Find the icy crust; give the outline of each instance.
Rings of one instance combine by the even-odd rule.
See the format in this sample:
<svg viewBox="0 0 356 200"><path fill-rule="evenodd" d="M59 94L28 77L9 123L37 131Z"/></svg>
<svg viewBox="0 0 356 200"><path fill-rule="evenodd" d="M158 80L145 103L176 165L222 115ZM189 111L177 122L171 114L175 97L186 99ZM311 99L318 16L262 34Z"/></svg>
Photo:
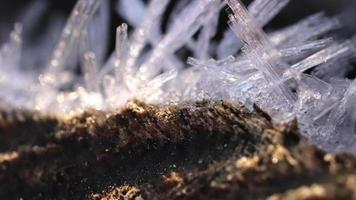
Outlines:
<svg viewBox="0 0 356 200"><path fill-rule="evenodd" d="M42 71L21 69L35 62L36 56L22 55L22 24L16 24L8 42L0 49L0 94L1 104L9 105L14 108L31 109L58 115L73 115L89 109L106 110L124 106L129 100L138 99L148 103L163 104L172 102L197 101L204 99L236 101L251 109L256 104L271 115L277 122L287 122L298 117L302 133L322 147L330 150L356 152L355 134L356 110L354 101L356 93L356 81L344 78L352 67L350 63L355 54L355 37L341 39L337 33L342 26L337 17L328 17L321 13L317 13L281 29L267 33L262 29L288 4L289 0L255 0L247 8L238 0L211 0L179 1L170 13L166 30L162 30L162 19L170 0L152 0L147 4L140 0L122 0L117 2L117 11L134 30L129 31L127 23L117 27L116 49L105 62L109 21L108 10L110 6L108 0L79 0L70 15L56 47L53 51L47 66L43 66ZM227 11L229 15L229 24L231 29L226 30L221 40L215 39L220 13ZM29 15L48 6L37 2L28 11ZM193 55L186 60L179 56L178 51L183 49L191 51ZM74 66L79 62L82 69L82 75L74 74ZM42 38L50 38L51 31L46 31ZM32 20L19 20L25 23ZM21 56L27 60L21 60Z"/></svg>

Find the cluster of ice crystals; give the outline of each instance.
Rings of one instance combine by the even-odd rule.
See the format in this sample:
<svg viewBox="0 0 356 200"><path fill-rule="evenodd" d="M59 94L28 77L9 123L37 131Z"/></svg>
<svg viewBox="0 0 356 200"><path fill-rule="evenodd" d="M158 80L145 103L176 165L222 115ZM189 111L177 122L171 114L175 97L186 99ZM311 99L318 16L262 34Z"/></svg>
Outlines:
<svg viewBox="0 0 356 200"><path fill-rule="evenodd" d="M270 114L276 122L287 122L295 118L298 119L302 133L319 145L327 149L345 151L356 153L356 80L346 79L346 75L352 68L351 62L356 54L356 37L343 39L333 37L342 26L337 17L328 17L321 13L314 14L292 25L267 33L263 29L289 2L289 0L254 0L247 8L238 0L181 0L175 4L173 9L169 7L171 0L152 0L147 4L142 0L118 0L116 11L127 21L117 27L115 49L105 62L106 50L108 46L109 16L109 0L78 0L64 27L60 38L51 56L47 58L49 64L41 68L26 70L26 65L32 66L34 62L28 52L36 48L26 47L22 48L22 24L16 24L7 43L3 44L0 50L0 105L9 105L17 109L35 109L43 112L69 116L91 108L104 110L120 108L130 100L139 99L150 103L163 104L172 102L193 101L205 99L218 100L227 100L240 103L251 109L256 105ZM48 4L36 2L29 7L21 21L25 27L37 19ZM228 6L230 30L218 30L221 12L225 12ZM49 43L52 34L50 30L44 33L39 48L50 49L43 44ZM182 57L180 51L190 51L192 56L187 59ZM166 27L163 31L163 19L168 8L169 10ZM79 62L82 73L75 73L75 67ZM58 20L53 20L53 31L58 27ZM221 39L215 37L218 31L224 33Z"/></svg>

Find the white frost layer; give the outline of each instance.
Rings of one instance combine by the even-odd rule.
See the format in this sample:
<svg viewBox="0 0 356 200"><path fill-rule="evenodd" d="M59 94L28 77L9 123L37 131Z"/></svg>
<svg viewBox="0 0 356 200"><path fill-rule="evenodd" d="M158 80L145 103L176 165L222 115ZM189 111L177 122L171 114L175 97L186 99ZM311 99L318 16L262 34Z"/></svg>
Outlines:
<svg viewBox="0 0 356 200"><path fill-rule="evenodd" d="M326 149L345 151L356 153L356 81L344 78L353 67L350 62L355 56L356 38L333 38L342 26L337 17L328 17L321 13L317 13L279 30L265 33L263 28L288 4L289 0L254 0L247 9L239 0L180 0L167 16L167 10L170 0L151 0L148 4L141 0L121 0L117 2L117 12L127 20L116 29L116 47L107 60L105 60L108 43L109 17L109 0L79 0L68 19L52 56L47 55L54 35L58 34L61 18L52 18L52 24L37 45L23 47L22 32L32 25L48 5L35 1L19 19L25 25L16 24L8 42L2 45L0 52L0 103L22 109L34 109L44 112L66 116L79 113L89 108L103 110L119 108L131 100L138 99L151 103L161 104L203 99L228 100L241 103L252 110L254 103L266 111L278 122L288 122L297 116L303 134ZM221 12L225 11L228 6L230 30L218 30ZM49 60L48 65L31 71L37 58L41 57L40 63ZM73 72L77 62L81 64L81 76ZM186 61L179 52L192 52ZM168 23L163 31L163 16L167 17ZM217 33L224 31L222 39L215 37ZM130 33L127 23L134 29Z"/></svg>

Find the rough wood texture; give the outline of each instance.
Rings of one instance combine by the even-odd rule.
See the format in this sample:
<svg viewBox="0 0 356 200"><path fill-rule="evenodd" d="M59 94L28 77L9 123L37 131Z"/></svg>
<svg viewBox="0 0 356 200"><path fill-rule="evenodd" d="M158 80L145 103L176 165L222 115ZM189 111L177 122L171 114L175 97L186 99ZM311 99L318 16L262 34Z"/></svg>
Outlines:
<svg viewBox="0 0 356 200"><path fill-rule="evenodd" d="M256 108L256 113L250 113L242 107L225 102L203 102L157 107L138 102L132 102L123 110L109 113L90 111L82 115L68 119L60 119L53 117L47 117L32 113L0 113L0 199L102 199L266 199L270 200L291 199L356 199L356 160L350 156L327 154L301 139L295 125L273 125L268 115Z"/></svg>

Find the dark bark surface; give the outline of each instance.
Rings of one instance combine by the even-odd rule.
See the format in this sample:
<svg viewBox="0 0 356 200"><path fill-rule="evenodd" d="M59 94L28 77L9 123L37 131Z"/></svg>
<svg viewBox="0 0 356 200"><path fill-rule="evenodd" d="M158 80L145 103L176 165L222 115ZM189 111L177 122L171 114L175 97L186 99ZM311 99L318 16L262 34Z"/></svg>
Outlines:
<svg viewBox="0 0 356 200"><path fill-rule="evenodd" d="M305 142L299 135L295 125L273 125L268 116L259 110L253 113L246 111L243 107L225 102L202 102L158 107L144 104L140 102L132 102L123 110L108 113L93 111L68 119L63 119L22 112L0 113L0 199L178 199L356 199L356 160L350 156L328 154Z"/></svg>

